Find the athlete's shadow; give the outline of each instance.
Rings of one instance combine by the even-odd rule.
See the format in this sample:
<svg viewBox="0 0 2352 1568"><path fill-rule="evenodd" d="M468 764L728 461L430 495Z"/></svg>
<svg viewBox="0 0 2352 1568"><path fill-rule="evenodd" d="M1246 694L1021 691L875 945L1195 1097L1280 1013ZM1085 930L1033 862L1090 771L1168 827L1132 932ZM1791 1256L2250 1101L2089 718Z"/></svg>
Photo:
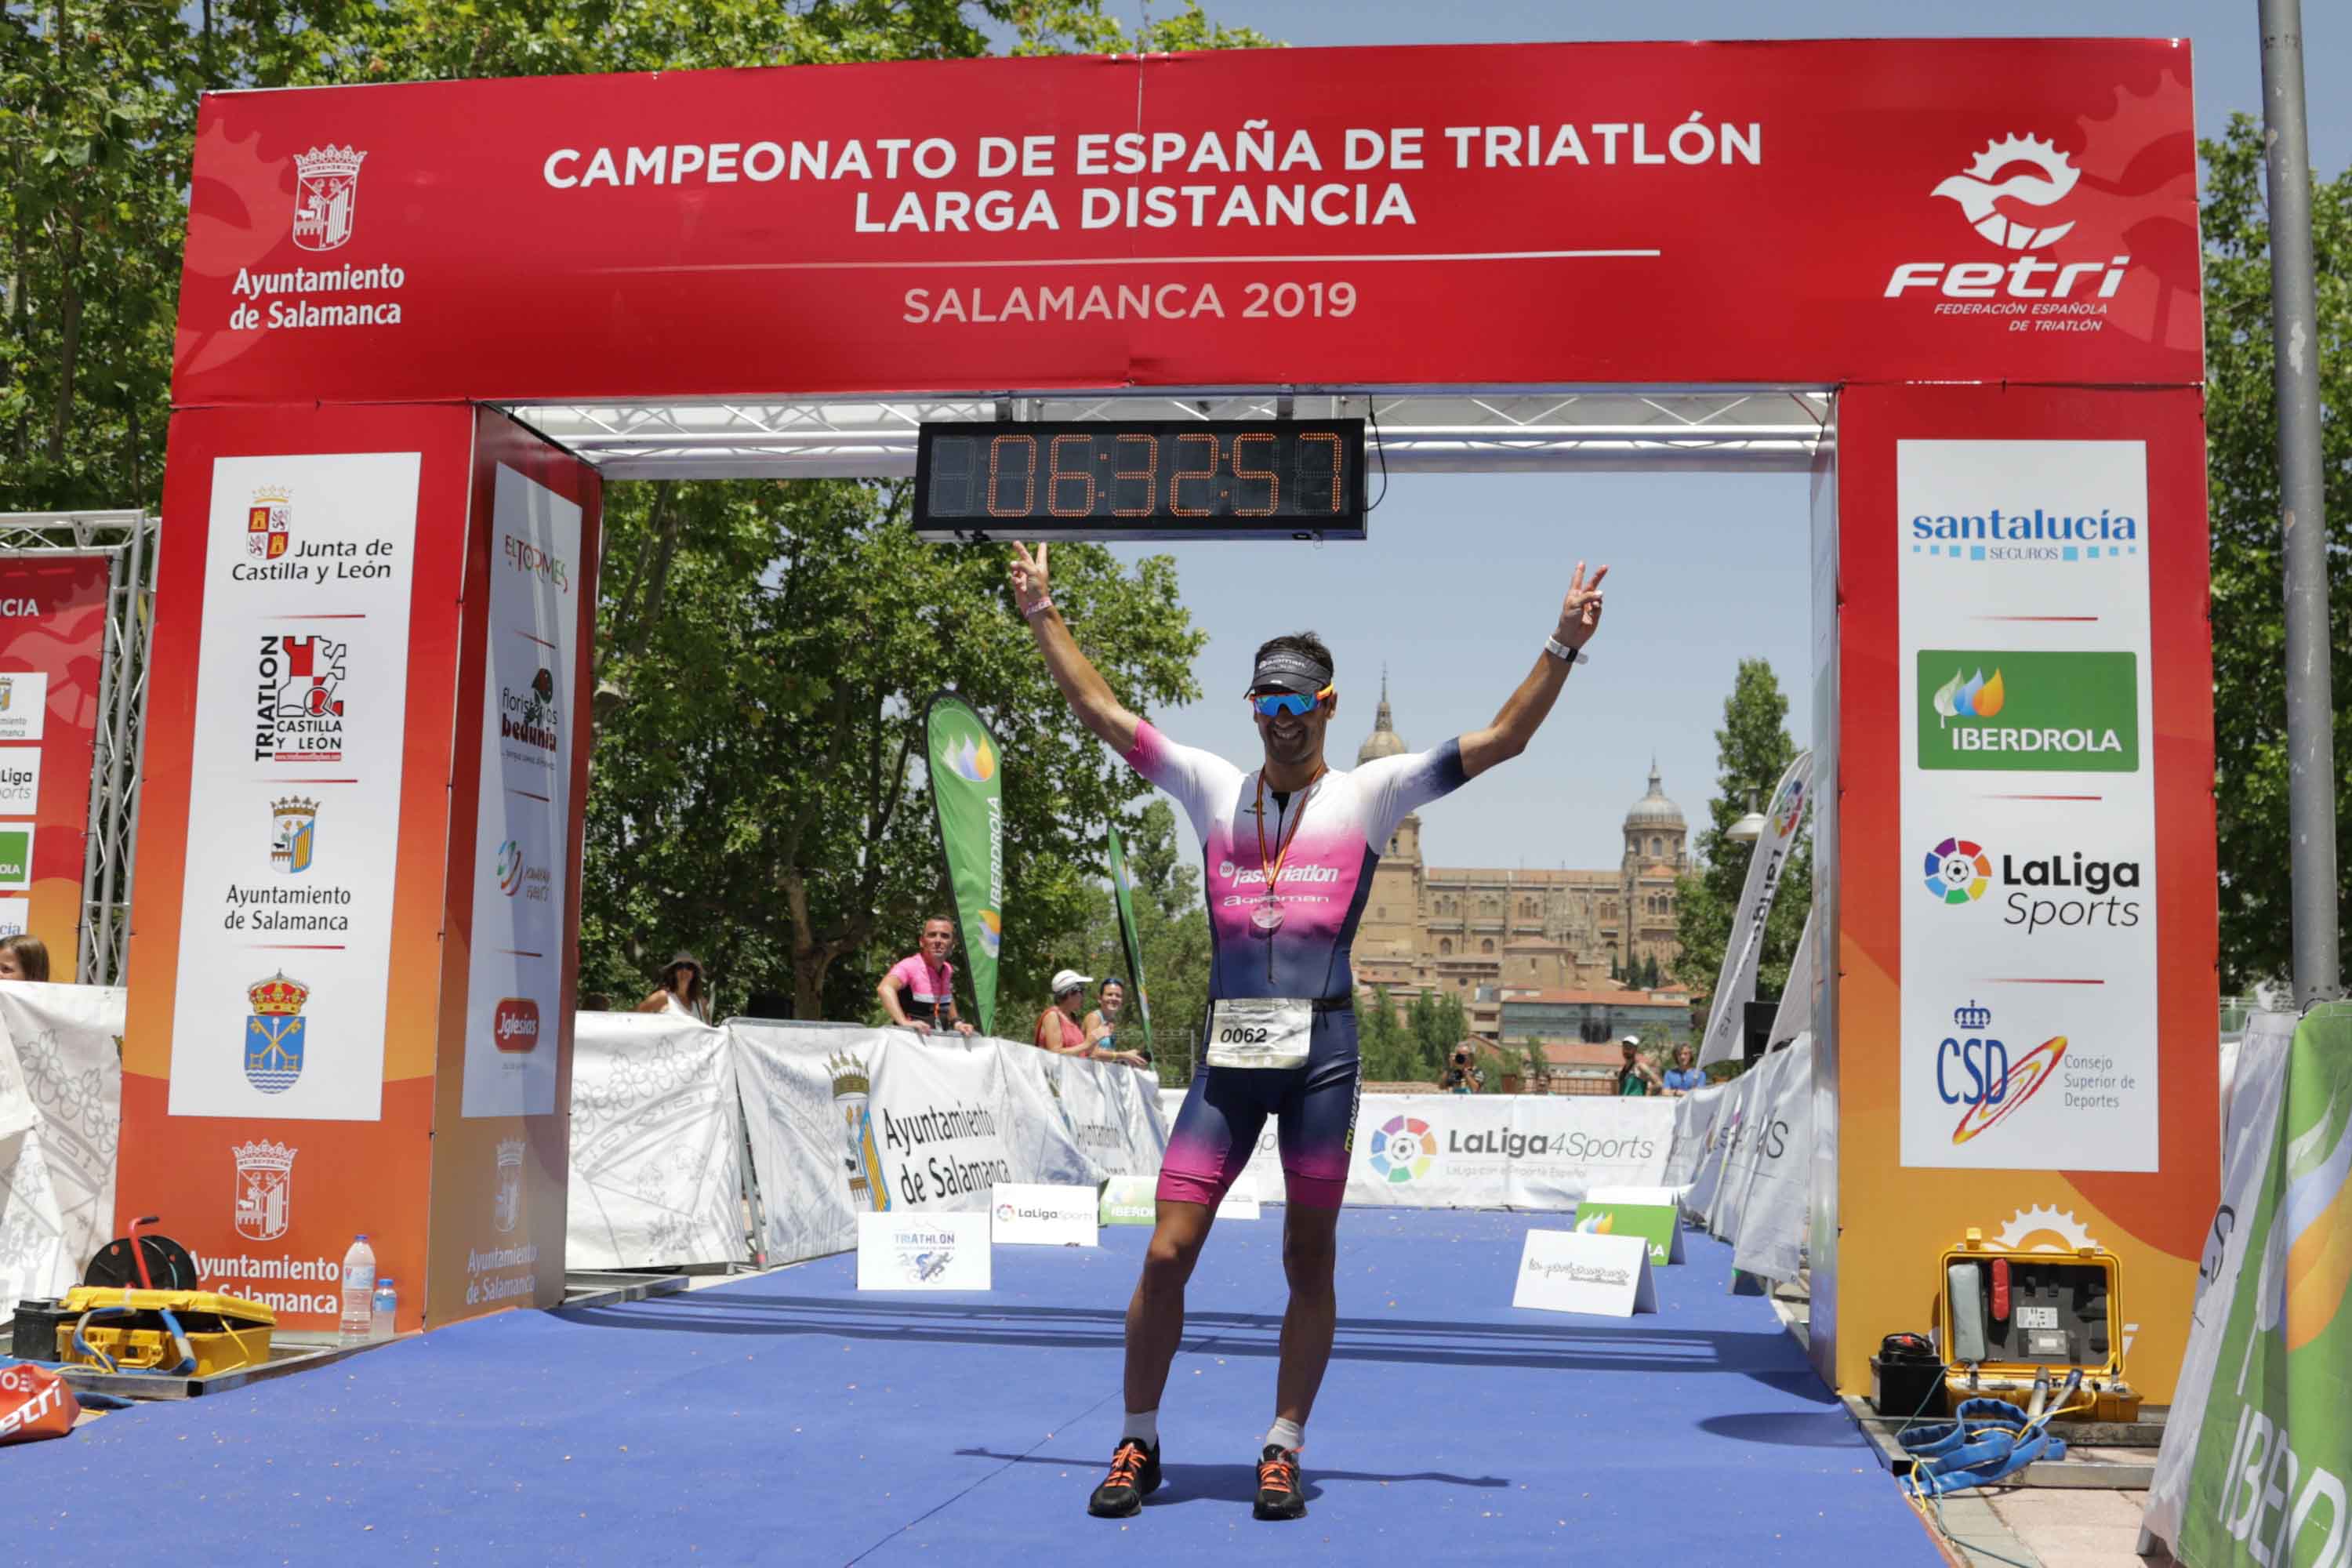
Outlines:
<svg viewBox="0 0 2352 1568"><path fill-rule="evenodd" d="M1254 1465L1162 1462L1163 1486L1144 1502L1147 1509L1199 1501L1254 1503L1256 1494L1256 1472ZM1504 1489L1512 1484L1505 1478L1473 1478L1444 1472L1370 1472L1307 1468L1303 1479L1303 1494L1310 1503L1319 1500L1326 1481L1374 1483L1381 1485L1423 1482L1485 1489ZM1098 1458L1074 1458L1038 1454L1014 1454L978 1447L956 1450L958 1457L993 1458L1006 1463L1050 1466L1082 1473L1101 1468Z"/></svg>

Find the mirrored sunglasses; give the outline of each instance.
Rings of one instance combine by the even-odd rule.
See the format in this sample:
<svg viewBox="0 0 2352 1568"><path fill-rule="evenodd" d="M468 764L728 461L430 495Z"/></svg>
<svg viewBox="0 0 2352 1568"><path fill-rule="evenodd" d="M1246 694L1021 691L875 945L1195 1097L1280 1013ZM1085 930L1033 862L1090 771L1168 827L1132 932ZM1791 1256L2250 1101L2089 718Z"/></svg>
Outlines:
<svg viewBox="0 0 2352 1568"><path fill-rule="evenodd" d="M1258 714L1270 719L1284 716L1302 716L1335 694L1336 684L1324 687L1312 698L1292 692L1254 693L1248 698Z"/></svg>

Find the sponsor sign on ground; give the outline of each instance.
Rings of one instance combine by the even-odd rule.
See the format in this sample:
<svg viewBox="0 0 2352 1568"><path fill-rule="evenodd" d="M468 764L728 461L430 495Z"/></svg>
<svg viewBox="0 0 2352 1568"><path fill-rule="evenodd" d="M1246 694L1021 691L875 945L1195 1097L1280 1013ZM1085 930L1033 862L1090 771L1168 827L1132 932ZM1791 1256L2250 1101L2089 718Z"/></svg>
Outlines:
<svg viewBox="0 0 2352 1568"><path fill-rule="evenodd" d="M856 1274L859 1290L984 1291L992 1288L991 1215L983 1211L917 1213L866 1213L858 1219Z"/></svg>
<svg viewBox="0 0 2352 1568"><path fill-rule="evenodd" d="M1618 1317L1657 1311L1649 1245L1638 1236L1601 1235L1532 1228L1526 1236L1511 1302L1515 1307Z"/></svg>
<svg viewBox="0 0 2352 1568"><path fill-rule="evenodd" d="M989 1191L993 1239L996 1243L1089 1247L1098 1245L1097 1193L1091 1185L998 1184Z"/></svg>

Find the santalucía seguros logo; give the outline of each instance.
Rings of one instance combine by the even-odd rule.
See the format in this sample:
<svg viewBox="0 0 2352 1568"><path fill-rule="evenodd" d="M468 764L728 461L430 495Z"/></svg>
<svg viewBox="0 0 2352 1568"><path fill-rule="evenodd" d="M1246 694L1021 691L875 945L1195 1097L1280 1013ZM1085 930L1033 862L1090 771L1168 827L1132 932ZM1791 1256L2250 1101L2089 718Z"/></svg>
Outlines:
<svg viewBox="0 0 2352 1568"><path fill-rule="evenodd" d="M1956 837L1948 837L1927 853L1925 862L1926 889L1940 902L1948 904L1969 904L1982 896L1989 884L1991 873L1990 861L1979 843Z"/></svg>
<svg viewBox="0 0 2352 1568"><path fill-rule="evenodd" d="M1437 1142L1428 1122L1399 1113L1373 1132L1368 1152L1369 1164L1377 1178L1395 1184L1426 1175L1433 1165Z"/></svg>

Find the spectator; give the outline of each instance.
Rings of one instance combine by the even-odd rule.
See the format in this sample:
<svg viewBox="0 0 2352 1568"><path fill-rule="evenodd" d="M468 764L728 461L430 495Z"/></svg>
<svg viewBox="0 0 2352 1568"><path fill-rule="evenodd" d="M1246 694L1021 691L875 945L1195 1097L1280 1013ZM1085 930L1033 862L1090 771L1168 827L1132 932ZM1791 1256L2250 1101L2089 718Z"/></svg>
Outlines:
<svg viewBox="0 0 2352 1568"><path fill-rule="evenodd" d="M49 956L44 942L29 933L20 933L0 939L0 979L46 983L50 979Z"/></svg>
<svg viewBox="0 0 2352 1568"><path fill-rule="evenodd" d="M1622 1097L1639 1097L1664 1093L1664 1086L1656 1069L1641 1053L1638 1036L1629 1035L1622 1038L1622 1063L1616 1079L1617 1093Z"/></svg>
<svg viewBox="0 0 2352 1568"><path fill-rule="evenodd" d="M1484 1071L1475 1065L1472 1047L1466 1044L1456 1047L1451 1054L1448 1065L1441 1081L1440 1089L1448 1093L1467 1094L1482 1092L1484 1088Z"/></svg>
<svg viewBox="0 0 2352 1568"><path fill-rule="evenodd" d="M1695 1058L1693 1047L1687 1044L1677 1046L1675 1052L1675 1066L1664 1074L1664 1087L1670 1096L1680 1097L1704 1086L1706 1078L1704 1070L1694 1065Z"/></svg>
<svg viewBox="0 0 2352 1568"><path fill-rule="evenodd" d="M1034 1035L1034 1042L1039 1047L1060 1054L1086 1057L1092 1054L1079 1019L1091 978L1066 968L1055 973L1051 983L1053 1004L1040 1015Z"/></svg>
<svg viewBox="0 0 2352 1568"><path fill-rule="evenodd" d="M958 1017L952 985L954 967L947 959L957 936L954 922L945 915L933 915L923 921L917 952L891 968L877 985L877 995L895 1025L922 1033L951 1029L961 1035L972 1035L974 1026Z"/></svg>
<svg viewBox="0 0 2352 1568"><path fill-rule="evenodd" d="M1087 1046L1097 1059L1118 1061L1134 1068L1150 1067L1149 1056L1139 1047L1119 1047L1115 1034L1123 1017L1125 983L1118 977L1102 979L1097 989L1097 1007L1086 1016L1082 1027Z"/></svg>
<svg viewBox="0 0 2352 1568"><path fill-rule="evenodd" d="M661 971L659 986L636 1006L636 1012L653 1014L671 1014L706 1024L709 1023L710 1003L700 960L681 949Z"/></svg>

